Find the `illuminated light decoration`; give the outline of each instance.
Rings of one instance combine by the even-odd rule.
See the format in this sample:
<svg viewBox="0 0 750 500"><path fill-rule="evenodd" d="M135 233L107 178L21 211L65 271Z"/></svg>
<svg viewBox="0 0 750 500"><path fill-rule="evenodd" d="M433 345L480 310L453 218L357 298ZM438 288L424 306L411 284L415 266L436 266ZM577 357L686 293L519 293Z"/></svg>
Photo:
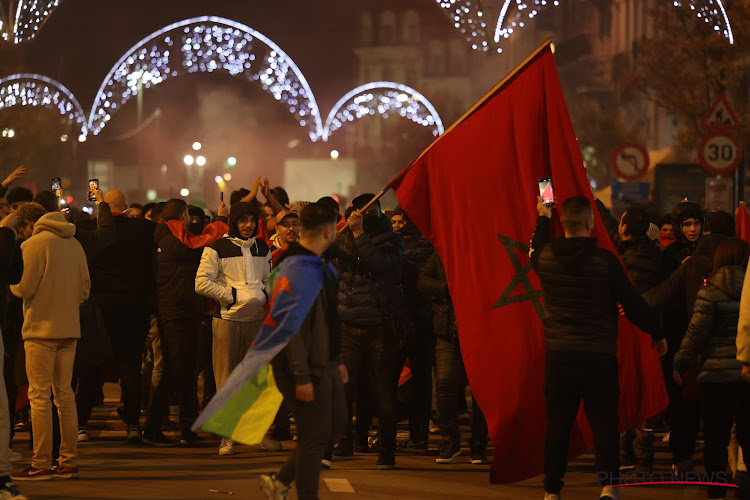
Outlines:
<svg viewBox="0 0 750 500"><path fill-rule="evenodd" d="M3 37L5 40L12 39L13 43L17 44L34 38L53 11L59 4L61 0L20 0L15 13L10 13L15 16L3 25ZM12 25L12 33L8 33L5 29L10 27Z"/></svg>
<svg viewBox="0 0 750 500"><path fill-rule="evenodd" d="M262 34L245 25L224 18L205 16L185 20L168 26L148 36L130 49L111 70L100 87L89 117L89 127L95 135L99 134L114 114L130 99L138 94L142 88L150 88L169 78L202 72L223 72L252 81L256 81L277 100L285 104L301 126L305 127L311 140L316 141L322 137L322 123L318 106L307 80L292 59L273 42Z"/></svg>
<svg viewBox="0 0 750 500"><path fill-rule="evenodd" d="M487 25L485 19L489 17L483 9L479 0L435 0L443 10L446 15L450 18L455 28L459 30L466 40L471 46L473 50L488 52L492 48L491 29Z"/></svg>
<svg viewBox="0 0 750 500"><path fill-rule="evenodd" d="M534 18L542 11L553 6L559 6L561 0L504 0L498 19L495 31L494 42L499 45L503 39L508 39L514 31L525 26L524 20ZM722 0L708 0L708 3L698 8L690 1L685 2L696 13L697 17L710 24L713 30L722 34L731 44L735 43L731 26ZM682 0L673 0L673 5L680 8L683 4Z"/></svg>
<svg viewBox="0 0 750 500"><path fill-rule="evenodd" d="M392 82L381 82L369 83L353 89L338 101L329 114L323 130L323 140L327 141L333 132L339 129L344 124L369 115L378 114L386 118L392 115L406 118L416 123L432 129L433 135L438 136L444 132L442 120L433 105L421 94L415 90L405 85Z"/></svg>
<svg viewBox="0 0 750 500"><path fill-rule="evenodd" d="M78 130L79 136L85 138L88 134L88 128L86 122L86 116L80 104L73 94L62 84L47 77L35 74L16 74L0 79L0 110L16 106L44 107L50 109L55 109L64 117L72 121Z"/></svg>

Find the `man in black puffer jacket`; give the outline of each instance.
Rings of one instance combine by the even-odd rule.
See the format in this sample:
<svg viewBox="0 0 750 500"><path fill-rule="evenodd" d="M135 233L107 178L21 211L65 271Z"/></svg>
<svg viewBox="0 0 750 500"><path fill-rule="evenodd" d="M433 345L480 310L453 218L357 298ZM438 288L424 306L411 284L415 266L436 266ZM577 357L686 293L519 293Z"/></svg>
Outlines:
<svg viewBox="0 0 750 500"><path fill-rule="evenodd" d="M673 462L679 473L692 471L692 459L700 426L700 403L697 397L686 398L682 387L676 384L672 377L672 365L675 354L679 349L694 308L695 301L698 293L713 270L714 255L719 245L735 234L734 218L726 212L717 211L712 213L706 224L705 231L691 257L683 262L669 278L659 286L644 294L644 298L651 307L661 313L683 309L686 313L685 317L679 319L686 327L678 332L672 329L667 330L668 354L663 359L663 369L670 402L667 418L670 425L670 446L672 448Z"/></svg>
<svg viewBox="0 0 750 500"><path fill-rule="evenodd" d="M157 275L159 326L164 366L164 372L154 393L143 435L143 441L154 446L168 446L173 444L161 431L161 424L169 409L169 395L175 388L179 396L181 441L187 444L198 440L198 436L189 429L196 418L197 348L199 344L201 320L204 314L204 300L195 292L195 280L204 248L223 237L230 227L226 224L228 210L222 201L217 222L209 224L201 235L193 235L187 230L191 220L187 205L183 200L173 199L166 203L161 214L166 223L158 225L153 236L157 247Z"/></svg>
<svg viewBox="0 0 750 500"><path fill-rule="evenodd" d="M616 256L609 251L598 247L596 239L592 237L594 226L593 212L587 197L571 197L562 205L561 216L565 237L551 241L551 208L538 202L539 219L532 239L531 262L540 279L545 305L544 329L547 349L545 384L547 431L545 447L545 491L551 495L559 495L563 485L570 434L582 398L587 409L587 414L595 439L598 470L615 482L619 475L619 435L618 428L619 378L617 356L618 318L618 303L634 324L657 340L660 354L666 353L666 343L661 337L658 319L639 295ZM609 485L610 481L602 481L605 485L601 498L618 498L617 492Z"/></svg>
<svg viewBox="0 0 750 500"><path fill-rule="evenodd" d="M390 221L381 212L379 203L373 204L363 215L360 211L375 195L363 194L353 200L353 209L338 242L340 279L338 312L342 325L342 344L341 355L351 378L346 385L348 406L350 410L345 437L340 444L339 455L351 455L353 449L351 411L356 390L360 385L360 378L369 375L372 394L359 394L360 398L373 398L377 409L381 446L378 469L392 469L395 465L396 416L395 407L398 376L396 335L388 319L401 306L402 298L400 283L404 245L401 237L394 233Z"/></svg>
<svg viewBox="0 0 750 500"><path fill-rule="evenodd" d="M617 250L630 277L638 289L642 293L656 287L663 279L661 260L662 260L661 252L657 244L647 236L649 225L649 217L644 211L636 207L630 207L622 216L619 223L598 199L596 200L597 207L610 237Z"/></svg>

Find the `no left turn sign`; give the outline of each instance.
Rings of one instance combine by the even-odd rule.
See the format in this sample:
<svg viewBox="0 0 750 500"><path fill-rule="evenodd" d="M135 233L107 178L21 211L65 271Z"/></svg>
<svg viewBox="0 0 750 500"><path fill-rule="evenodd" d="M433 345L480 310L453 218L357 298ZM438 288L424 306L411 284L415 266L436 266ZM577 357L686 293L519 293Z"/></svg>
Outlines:
<svg viewBox="0 0 750 500"><path fill-rule="evenodd" d="M730 132L717 130L706 135L699 144L698 151L699 160L704 169L716 175L727 175L731 173L739 166L742 154L740 143L734 135Z"/></svg>
<svg viewBox="0 0 750 500"><path fill-rule="evenodd" d="M639 144L633 143L623 143L614 150L612 157L612 165L618 177L630 180L634 180L643 176L648 170L650 161L647 150Z"/></svg>

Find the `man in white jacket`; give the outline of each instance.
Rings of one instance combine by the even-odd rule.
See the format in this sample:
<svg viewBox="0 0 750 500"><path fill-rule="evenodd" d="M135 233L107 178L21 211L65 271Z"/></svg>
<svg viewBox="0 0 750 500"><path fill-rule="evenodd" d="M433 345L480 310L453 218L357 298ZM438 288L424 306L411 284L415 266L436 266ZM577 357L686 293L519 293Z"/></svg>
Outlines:
<svg viewBox="0 0 750 500"><path fill-rule="evenodd" d="M213 322L213 364L217 390L223 385L231 372L246 355L262 325L265 315L264 306L268 300L267 284L271 269L271 253L267 243L256 237L259 215L253 203L237 202L231 206L229 221L229 233L223 238L205 248L196 277L195 288L197 293L213 299L216 303ZM219 455L233 455L233 441L222 438ZM267 437L262 444L268 449L278 449L280 444Z"/></svg>
<svg viewBox="0 0 750 500"><path fill-rule="evenodd" d="M24 271L20 283L10 286L12 294L23 299L24 323L22 329L29 386L28 395L31 404L34 450L31 466L10 476L15 480L44 480L77 478L77 439L78 427L75 397L71 384L77 342L80 337L79 306L89 297L90 283L87 261L82 246L74 237L77 227L67 222L60 212L43 214L42 206L35 211L25 210L29 216L19 216L18 226L27 230L33 227L32 236L21 245L24 263ZM50 388L53 391L59 415L61 434L59 465L52 470L52 407Z"/></svg>

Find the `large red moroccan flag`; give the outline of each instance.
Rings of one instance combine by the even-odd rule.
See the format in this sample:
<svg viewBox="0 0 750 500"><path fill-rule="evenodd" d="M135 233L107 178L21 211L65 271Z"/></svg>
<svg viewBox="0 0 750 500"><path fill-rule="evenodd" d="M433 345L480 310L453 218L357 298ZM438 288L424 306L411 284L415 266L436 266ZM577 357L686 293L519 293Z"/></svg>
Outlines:
<svg viewBox="0 0 750 500"><path fill-rule="evenodd" d="M557 201L576 195L592 195L563 96L551 49L548 42L435 142L392 183L402 207L433 244L443 260L456 313L462 353L473 392L487 420L496 453L491 476L492 482L512 482L539 475L543 470L543 444L546 430L543 390L545 350L541 318L544 313L539 281L529 263L528 246L537 218L538 178L551 177ZM632 427L665 409L667 402L661 367L655 350L650 349L650 338L625 321L621 321L620 342L621 385L620 428ZM581 411L571 444L571 457L593 448L590 432ZM602 222L597 213L595 234L601 247L613 249Z"/></svg>

